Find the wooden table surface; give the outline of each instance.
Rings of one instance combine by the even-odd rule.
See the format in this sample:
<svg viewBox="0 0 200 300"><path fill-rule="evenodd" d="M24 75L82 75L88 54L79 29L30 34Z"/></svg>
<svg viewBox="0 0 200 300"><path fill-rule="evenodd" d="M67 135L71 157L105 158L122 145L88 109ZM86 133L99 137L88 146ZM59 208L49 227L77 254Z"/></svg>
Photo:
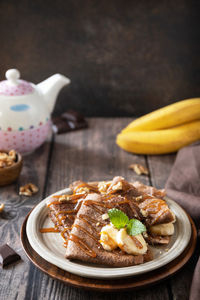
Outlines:
<svg viewBox="0 0 200 300"><path fill-rule="evenodd" d="M5 210L0 216L0 245L7 243L21 255L22 260L3 269L0 267L0 300L43 299L113 299L153 299L157 300L174 299L188 299L194 264L193 259L181 270L175 275L169 279L150 288L137 291L117 293L103 293L78 289L66 285L49 277L36 268L25 255L20 242L20 229L25 217L32 207L38 203L46 196L69 185L70 182L79 179L86 181L92 181L110 179L116 175L120 175L131 181L135 180L139 180L146 184L152 185L158 188L163 188L167 179L174 161L176 155L148 156L142 156L129 154L119 148L115 143L115 135L131 120L127 118L91 118L89 121L89 129L50 137L49 141L33 153L24 157L24 164L22 172L18 182L6 187L0 188L0 202L5 203ZM32 197L19 196L18 193L20 186L29 182L35 183L39 188L39 192ZM127 168L132 163L140 163L146 166L150 172L150 176L139 176Z"/></svg>

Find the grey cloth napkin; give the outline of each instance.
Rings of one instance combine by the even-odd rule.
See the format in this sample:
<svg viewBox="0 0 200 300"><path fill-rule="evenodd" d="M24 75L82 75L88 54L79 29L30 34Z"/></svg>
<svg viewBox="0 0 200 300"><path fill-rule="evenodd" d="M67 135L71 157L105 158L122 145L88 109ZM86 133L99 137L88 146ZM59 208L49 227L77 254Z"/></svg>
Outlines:
<svg viewBox="0 0 200 300"><path fill-rule="evenodd" d="M199 230L200 226L200 142L197 142L181 149L177 154L175 162L173 166L169 177L166 184L166 189L167 195L181 205L191 216L195 222ZM190 300L200 300L200 257L199 257L194 273L190 294ZM199 231L199 238L200 236L200 229Z"/></svg>

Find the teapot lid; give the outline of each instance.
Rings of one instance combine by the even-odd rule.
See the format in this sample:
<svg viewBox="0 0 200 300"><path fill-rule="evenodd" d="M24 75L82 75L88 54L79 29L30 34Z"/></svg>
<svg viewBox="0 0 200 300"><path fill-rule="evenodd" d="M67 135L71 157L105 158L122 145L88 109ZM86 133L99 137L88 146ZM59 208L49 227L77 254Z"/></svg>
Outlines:
<svg viewBox="0 0 200 300"><path fill-rule="evenodd" d="M23 95L32 94L34 90L33 86L29 82L22 80L18 79L20 78L20 72L16 69L9 69L5 74L5 75L7 79L0 82L0 97L1 95L6 96L19 96Z"/></svg>

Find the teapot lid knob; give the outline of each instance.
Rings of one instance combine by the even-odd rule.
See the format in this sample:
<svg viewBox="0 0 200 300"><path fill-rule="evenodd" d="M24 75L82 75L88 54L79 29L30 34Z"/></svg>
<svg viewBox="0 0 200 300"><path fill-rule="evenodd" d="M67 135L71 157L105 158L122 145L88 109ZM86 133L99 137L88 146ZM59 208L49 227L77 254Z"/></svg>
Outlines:
<svg viewBox="0 0 200 300"><path fill-rule="evenodd" d="M20 72L16 69L10 69L6 71L5 75L9 83L13 85L17 85L19 84L18 80L20 77Z"/></svg>
<svg viewBox="0 0 200 300"><path fill-rule="evenodd" d="M26 81L20 79L20 72L16 69L9 69L5 74L7 80L0 81L0 97L3 96L19 96L31 94L33 93L35 89L33 84L30 83Z"/></svg>

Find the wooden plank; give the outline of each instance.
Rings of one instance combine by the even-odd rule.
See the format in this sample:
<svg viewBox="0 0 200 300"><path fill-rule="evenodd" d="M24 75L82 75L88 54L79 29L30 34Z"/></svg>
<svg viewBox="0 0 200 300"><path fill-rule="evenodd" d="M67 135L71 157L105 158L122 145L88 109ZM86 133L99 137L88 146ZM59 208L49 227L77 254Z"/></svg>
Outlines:
<svg viewBox="0 0 200 300"><path fill-rule="evenodd" d="M32 207L42 199L44 191L45 179L47 167L48 156L50 148L50 143L48 142L33 153L24 157L24 165L19 180L15 183L9 186L3 187L0 188L0 202L5 203L5 210L0 216L0 244L8 243L10 246L18 252L22 259L15 264L9 266L4 269L0 268L0 300L24 299L25 297L28 280L29 277L32 277L33 269L35 269L26 256L22 248L20 240L20 231L21 225L25 217ZM29 182L35 183L39 188L39 192L35 195L31 197L20 196L18 195L19 187Z"/></svg>
<svg viewBox="0 0 200 300"><path fill-rule="evenodd" d="M110 299L120 300L124 299L131 300L143 299L152 300L164 300L168 299L168 295L166 294L165 290L161 284L153 287L150 289L143 290L131 292L111 293L96 292L87 290L78 289L65 285L58 281L50 279L47 275L41 275L41 273L36 276L40 276L37 279L37 284L39 284L36 289L36 286L33 287L34 291L30 296L24 299L36 299L53 300L57 299L62 300L62 299L77 300L89 300L87 299L96 300L112 300ZM20 297L16 299L21 300ZM36 277L32 278L35 280Z"/></svg>
<svg viewBox="0 0 200 300"><path fill-rule="evenodd" d="M153 156L148 156L148 162L150 170L151 177L151 181L153 185L159 188L164 188L166 182L170 173L173 164L176 156L176 154L169 154L171 155ZM173 295L174 299L180 299L185 300L189 299L190 284L191 284L193 274L194 270L194 260L191 260L178 274L173 276L170 280L170 287L169 285L170 292Z"/></svg>
<svg viewBox="0 0 200 300"><path fill-rule="evenodd" d="M89 129L56 136L52 154L51 164L49 169L47 189L47 194L50 194L69 185L69 183L75 180L80 179L87 181L92 181L106 179L110 179L116 175L120 175L129 180L139 180L147 184L150 182L148 176L139 176L127 168L130 164L136 162L146 165L145 156L134 155L127 153L119 148L115 143L115 135L131 120L127 119L106 119L100 118L98 119L90 119L89 124ZM58 281L53 280L45 275L41 275L40 271L35 271L38 276L34 275L39 286L38 293L34 295L41 299L124 299L125 296L128 299L168 299L168 291L165 283L160 284L155 287L140 291L134 292L114 294L103 294L96 292L80 290L71 287L67 287ZM32 291L29 296L33 297L34 293L33 286Z"/></svg>
<svg viewBox="0 0 200 300"><path fill-rule="evenodd" d="M47 188L48 194L55 192L55 189L60 189L69 185L69 183L79 178L86 181L93 181L105 179L111 179L113 176L118 175L124 176L127 180L141 180L145 183L149 182L148 177L144 176L139 176L127 168L132 163L137 162L145 165L145 158L142 156L129 154L120 149L115 143L116 134L128 123L130 119L110 119L96 118L94 119L90 119L90 124L89 129L83 131L79 131L67 134L57 135L53 149L52 162L49 170L50 174Z"/></svg>

